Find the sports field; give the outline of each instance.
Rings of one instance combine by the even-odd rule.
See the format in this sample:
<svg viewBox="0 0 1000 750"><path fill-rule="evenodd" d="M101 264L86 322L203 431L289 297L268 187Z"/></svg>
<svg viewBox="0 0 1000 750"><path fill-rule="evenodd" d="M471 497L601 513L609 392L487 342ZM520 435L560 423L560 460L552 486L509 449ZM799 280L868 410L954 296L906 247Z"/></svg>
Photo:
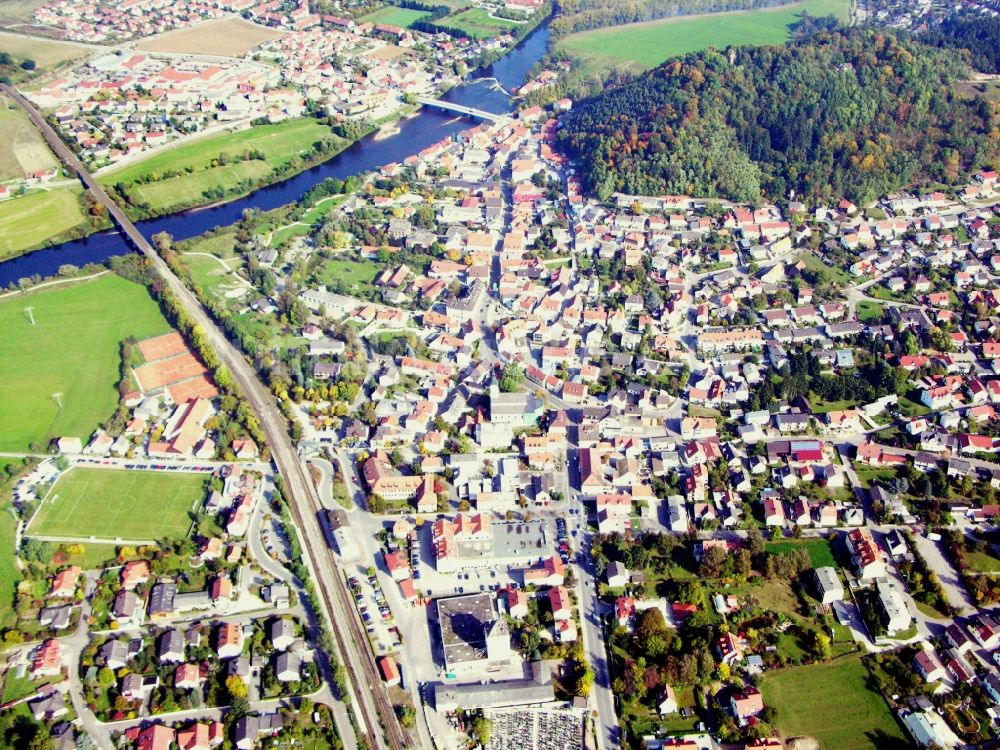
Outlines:
<svg viewBox="0 0 1000 750"><path fill-rule="evenodd" d="M141 160L100 174L100 182L109 185L120 183L130 185L137 180L151 177L154 181L137 186L135 190L155 209L161 210L182 204L190 205L200 199L206 190L231 190L244 181L264 178L277 166L287 163L294 157L310 154L316 141L346 142L331 133L330 128L313 118L298 118L273 125L260 125L233 133L224 132L192 140L188 139ZM248 150L261 150L266 159L240 161L224 166L217 165L219 154L237 156ZM169 170L192 170L178 176L162 179L160 175Z"/></svg>
<svg viewBox="0 0 1000 750"><path fill-rule="evenodd" d="M761 687L765 705L776 709L775 727L784 738L805 735L816 739L823 750L901 750L909 745L883 698L867 687L869 672L857 654L829 663L776 670L767 672Z"/></svg>
<svg viewBox="0 0 1000 750"><path fill-rule="evenodd" d="M66 61L77 59L85 56L90 53L90 49L82 45L7 32L0 32L0 52L7 52L18 60L29 58L35 61L38 69L51 69Z"/></svg>
<svg viewBox="0 0 1000 750"><path fill-rule="evenodd" d="M96 427L114 413L118 400L119 343L130 334L140 339L170 330L159 309L143 287L110 274L93 280L0 299L0 329L3 333L4 351L0 366L0 451L26 451L33 442L43 449L54 436L75 436L86 440ZM31 325L25 310L31 306L36 325ZM58 393L63 406L60 410L54 395Z"/></svg>
<svg viewBox="0 0 1000 750"><path fill-rule="evenodd" d="M473 38L480 39L493 37L508 33L519 26L517 22L506 19L490 17L489 13L484 8L473 8L463 12L443 18L439 23L444 26L460 29Z"/></svg>
<svg viewBox="0 0 1000 750"><path fill-rule="evenodd" d="M407 28L416 21L429 16L428 12L392 6L386 6L363 16L358 19L359 22L368 22L376 24L385 24L403 28Z"/></svg>
<svg viewBox="0 0 1000 750"><path fill-rule="evenodd" d="M36 171L45 171L57 166L58 162L24 112L15 106L5 97L0 96L0 182L21 178Z"/></svg>
<svg viewBox="0 0 1000 750"><path fill-rule="evenodd" d="M280 37L284 32L258 25L242 19L226 18L211 21L188 28L170 31L140 43L135 47L142 51L241 57L263 43Z"/></svg>
<svg viewBox="0 0 1000 750"><path fill-rule="evenodd" d="M805 12L812 16L834 16L846 21L850 7L850 0L806 0L778 8L679 17L593 30L570 35L556 43L556 50L580 58L589 72L612 68L629 70L636 72L652 68L670 58L712 47L719 49L732 45L760 45L779 44L788 40L794 26Z"/></svg>
<svg viewBox="0 0 1000 750"><path fill-rule="evenodd" d="M77 189L67 187L34 192L0 201L0 259L11 257L48 243L68 231L86 222L80 207Z"/></svg>
<svg viewBox="0 0 1000 750"><path fill-rule="evenodd" d="M160 471L134 471L74 467L61 476L43 501L28 530L29 535L132 540L151 540L186 536L192 525L191 513L199 507L205 495L206 477L200 474Z"/></svg>

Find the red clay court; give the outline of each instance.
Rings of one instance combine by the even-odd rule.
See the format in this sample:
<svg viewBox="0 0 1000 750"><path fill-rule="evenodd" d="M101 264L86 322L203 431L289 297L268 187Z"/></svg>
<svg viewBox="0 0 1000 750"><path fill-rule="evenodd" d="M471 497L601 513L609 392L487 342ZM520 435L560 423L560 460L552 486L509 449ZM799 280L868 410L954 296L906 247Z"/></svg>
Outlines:
<svg viewBox="0 0 1000 750"><path fill-rule="evenodd" d="M213 398L218 395L218 391L210 379L206 368L188 349L179 333L174 332L142 341L138 345L146 363L133 371L141 389L145 394L165 387L175 403L179 404L193 398Z"/></svg>
<svg viewBox="0 0 1000 750"><path fill-rule="evenodd" d="M138 346L145 362L149 363L158 360L188 352L188 349L181 335L175 331L163 335L141 341Z"/></svg>

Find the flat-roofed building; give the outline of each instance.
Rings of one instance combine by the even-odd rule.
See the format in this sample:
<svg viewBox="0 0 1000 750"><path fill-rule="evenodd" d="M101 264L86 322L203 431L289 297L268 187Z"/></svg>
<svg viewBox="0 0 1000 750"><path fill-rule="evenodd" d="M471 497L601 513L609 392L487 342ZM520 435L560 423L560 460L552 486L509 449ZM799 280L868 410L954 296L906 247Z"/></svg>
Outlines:
<svg viewBox="0 0 1000 750"><path fill-rule="evenodd" d="M510 631L505 618L496 611L493 593L482 593L436 600L438 620L446 670L450 673L456 674L471 671L494 671L507 668L513 663L514 655L510 642Z"/></svg>

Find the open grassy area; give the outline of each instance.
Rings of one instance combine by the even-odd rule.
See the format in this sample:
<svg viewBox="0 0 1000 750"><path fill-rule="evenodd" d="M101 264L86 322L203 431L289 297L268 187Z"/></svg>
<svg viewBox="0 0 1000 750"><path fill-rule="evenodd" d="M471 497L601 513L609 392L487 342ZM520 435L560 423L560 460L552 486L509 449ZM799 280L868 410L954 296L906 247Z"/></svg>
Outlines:
<svg viewBox="0 0 1000 750"><path fill-rule="evenodd" d="M767 673L761 687L765 704L776 708L776 717L773 724L784 737L805 735L815 738L823 750L861 750L869 748L884 750L910 747L903 733L882 697L868 688L869 673L859 656L847 656L830 663L784 669Z"/></svg>
<svg viewBox="0 0 1000 750"><path fill-rule="evenodd" d="M0 510L0 544L2 548L0 555L0 614L0 625L7 626L13 614L14 595L17 584L20 580L20 574L14 563L14 541L16 526L16 519L12 508L6 500Z"/></svg>
<svg viewBox="0 0 1000 750"><path fill-rule="evenodd" d="M61 235L86 223L79 201L79 189L66 187L34 192L0 201L0 259L4 259L52 242Z"/></svg>
<svg viewBox="0 0 1000 750"><path fill-rule="evenodd" d="M864 323L870 323L878 321L884 313L884 307L876 302L866 300L862 300L857 303L856 308L857 315L859 320Z"/></svg>
<svg viewBox="0 0 1000 750"><path fill-rule="evenodd" d="M58 165L57 160L45 143L37 129L32 125L26 113L5 97L0 96L0 182L22 178L34 172L47 170Z"/></svg>
<svg viewBox="0 0 1000 750"><path fill-rule="evenodd" d="M74 436L86 439L101 422L112 416L118 401L119 343L131 334L141 339L170 330L157 305L143 287L109 274L87 282L33 292L0 300L0 328L4 333L4 354L0 361L0 451L26 451L33 442L42 448L55 436ZM36 325L31 325L24 308L31 306ZM52 395L61 394L61 410Z"/></svg>
<svg viewBox="0 0 1000 750"><path fill-rule="evenodd" d="M817 274L826 282L831 283L835 283L841 286L849 286L852 282L850 275L840 267L827 264L819 257L810 251L797 257L795 260L800 261L811 271Z"/></svg>
<svg viewBox="0 0 1000 750"><path fill-rule="evenodd" d="M233 133L225 132L194 139L186 139L173 146L141 160L101 174L100 181L108 185L123 184L132 188L155 212L181 205L189 205L203 201L206 192L235 189L246 180L257 180L267 177L273 169L288 163L295 157L308 157L313 151L314 145L321 141L336 145L347 145L346 141L332 134L327 126L312 118L299 118L272 125L259 125ZM224 166L217 164L220 154L237 157L245 151L262 151L266 159L236 161ZM171 171L180 171L184 174L162 178ZM133 185L138 181L145 181L139 185Z"/></svg>
<svg viewBox="0 0 1000 750"><path fill-rule="evenodd" d="M380 270L379 266L371 261L336 260L325 262L319 274L321 283L331 284L337 279L349 284L352 288L373 289L373 282Z"/></svg>
<svg viewBox="0 0 1000 750"><path fill-rule="evenodd" d="M426 11L422 11L392 6L386 6L363 16L358 19L359 22L368 22L376 24L385 24L405 28L409 28L411 24L429 15Z"/></svg>
<svg viewBox="0 0 1000 750"><path fill-rule="evenodd" d="M6 52L18 60L28 58L34 60L38 69L47 70L55 67L65 62L83 57L90 54L90 49L82 45L30 36L19 33L4 32L0 32L0 52ZM4 5L0 5L0 17L4 14Z"/></svg>
<svg viewBox="0 0 1000 750"><path fill-rule="evenodd" d="M868 488L874 482L888 482L896 477L896 469L889 467L873 467L861 465L855 465L855 471L863 487Z"/></svg>
<svg viewBox="0 0 1000 750"><path fill-rule="evenodd" d="M261 26L239 18L226 18L214 20L191 27L167 32L139 43L136 49L153 52L165 52L183 54L208 54L218 56L242 56L267 41L279 38L284 33L280 30Z"/></svg>
<svg viewBox="0 0 1000 750"><path fill-rule="evenodd" d="M849 12L849 0L806 0L786 7L673 18L592 30L570 35L559 41L555 47L558 51L580 58L588 70L622 68L637 72L651 68L670 58L712 47L720 49L730 45L759 45L780 44L787 40L804 11L813 16L833 15L845 20Z"/></svg>
<svg viewBox="0 0 1000 750"><path fill-rule="evenodd" d="M191 514L204 499L206 479L204 475L179 472L76 468L62 475L47 495L27 532L39 536L94 537L105 539L144 540L181 537L187 534L192 524Z"/></svg>
<svg viewBox="0 0 1000 750"><path fill-rule="evenodd" d="M765 546L768 552L779 554L791 552L797 549L804 548L808 553L813 567L822 567L829 566L836 567L836 563L828 540L824 538L811 538L799 540L786 540L767 542Z"/></svg>
<svg viewBox="0 0 1000 750"><path fill-rule="evenodd" d="M45 4L46 0L0 0L0 24L5 25L14 22L26 22L31 20L35 10Z"/></svg>
<svg viewBox="0 0 1000 750"><path fill-rule="evenodd" d="M965 554L965 561L972 570L984 573L1000 573L1000 559L988 552L982 552L970 551Z"/></svg>
<svg viewBox="0 0 1000 750"><path fill-rule="evenodd" d="M463 12L445 17L439 23L444 26L460 29L473 38L479 39L497 36L508 33L521 24L511 20L491 17L485 9L479 8L473 8Z"/></svg>

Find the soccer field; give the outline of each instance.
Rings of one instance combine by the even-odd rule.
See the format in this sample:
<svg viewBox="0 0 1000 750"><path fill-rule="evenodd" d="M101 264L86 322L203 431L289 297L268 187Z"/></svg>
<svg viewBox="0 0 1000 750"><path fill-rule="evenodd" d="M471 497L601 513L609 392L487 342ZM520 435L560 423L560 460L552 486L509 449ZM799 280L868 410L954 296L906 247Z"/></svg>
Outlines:
<svg viewBox="0 0 1000 750"><path fill-rule="evenodd" d="M116 386L119 374L120 342L131 335L141 339L170 331L169 326L145 288L110 273L94 280L12 296L0 301L0 328L3 332L4 349L0 366L0 451L26 451L33 442L43 451L48 441L57 436L76 436L86 441L96 427L113 414L119 398ZM31 308L32 324L26 309Z"/></svg>
<svg viewBox="0 0 1000 750"><path fill-rule="evenodd" d="M73 467L59 479L46 497L28 529L28 535L131 540L150 540L187 536L192 525L192 515L204 499L207 479L204 475L179 472L97 469Z"/></svg>

